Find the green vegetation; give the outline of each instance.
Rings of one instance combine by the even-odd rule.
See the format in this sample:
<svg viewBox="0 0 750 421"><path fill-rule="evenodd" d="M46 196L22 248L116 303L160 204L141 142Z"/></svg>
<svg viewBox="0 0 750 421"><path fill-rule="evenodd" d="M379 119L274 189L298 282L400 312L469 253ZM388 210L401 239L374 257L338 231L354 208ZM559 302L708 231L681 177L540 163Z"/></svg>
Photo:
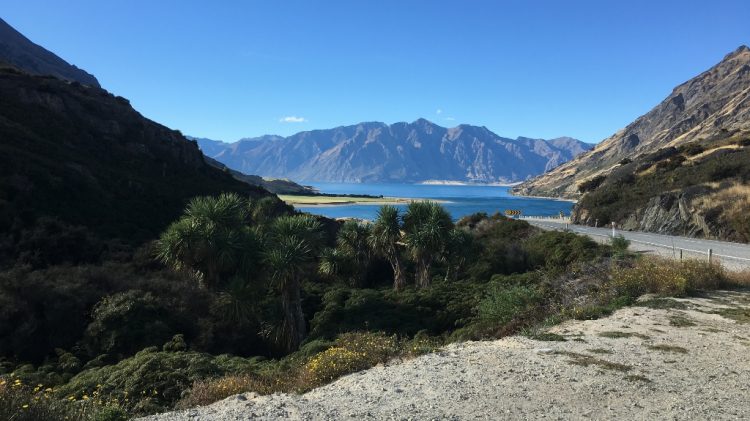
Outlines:
<svg viewBox="0 0 750 421"><path fill-rule="evenodd" d="M715 138L699 140L676 147L668 147L630 161L624 161L606 176L601 175L580 184L578 188L584 194L577 204L578 214L585 214L587 223L593 224L598 220L599 226L615 221L620 224L653 201L667 208L676 207L678 200L683 200L702 217L714 234L733 241L750 242L750 216L746 211L750 205L750 189L746 188L750 180L750 149L749 145L750 133L740 132L736 133L725 133Z"/></svg>
<svg viewBox="0 0 750 421"><path fill-rule="evenodd" d="M113 419L208 403L236 393L303 392L346 374L395 359L413 357L452 341L495 338L520 333L539 341L568 340L546 329L566 318L597 318L635 301L640 294L681 295L736 283L717 267L697 262L670 262L630 256L571 233L538 230L525 222L477 213L455 223L439 204L428 202L412 202L402 216L395 207L383 206L372 225L351 221L342 224L280 209L272 198L249 199L229 192L215 197L196 197L157 240L135 249L125 246L88 258L85 254L98 249L96 241L83 241L78 259L59 264L44 253L35 254L0 274L0 380L21 385L0 390L0 408L4 417L41 413L49 419ZM62 245L88 238L82 231L50 225L34 234L34 244ZM573 363L626 372L625 367L586 355L568 355ZM23 399L31 399L38 408L23 408ZM616 331L607 337L627 337L631 334Z"/></svg>

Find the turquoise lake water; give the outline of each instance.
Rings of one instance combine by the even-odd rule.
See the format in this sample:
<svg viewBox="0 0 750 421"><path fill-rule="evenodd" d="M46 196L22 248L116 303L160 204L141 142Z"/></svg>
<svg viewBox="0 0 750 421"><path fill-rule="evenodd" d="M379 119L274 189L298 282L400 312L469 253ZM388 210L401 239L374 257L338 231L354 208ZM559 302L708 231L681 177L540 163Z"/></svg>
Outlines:
<svg viewBox="0 0 750 421"><path fill-rule="evenodd" d="M492 214L510 209L522 211L523 215L544 216L558 215L561 211L569 215L574 203L558 200L512 196L509 192L509 187L501 186L457 185L388 184L312 183L313 187L317 188L321 193L379 195L394 197L442 200L447 202L442 205L452 214L454 219L478 212ZM295 206L302 211L334 218L349 217L373 220L380 205L339 205L337 206ZM395 205L401 209L405 209L406 205Z"/></svg>

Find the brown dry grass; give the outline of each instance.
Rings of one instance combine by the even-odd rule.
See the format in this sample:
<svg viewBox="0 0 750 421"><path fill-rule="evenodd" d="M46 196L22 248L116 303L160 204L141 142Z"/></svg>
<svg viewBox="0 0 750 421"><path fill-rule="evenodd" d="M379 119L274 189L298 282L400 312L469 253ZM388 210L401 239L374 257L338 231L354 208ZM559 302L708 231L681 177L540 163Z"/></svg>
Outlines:
<svg viewBox="0 0 750 421"><path fill-rule="evenodd" d="M750 288L750 270L743 270L745 271L729 272L727 273L727 277L733 286L744 288Z"/></svg>

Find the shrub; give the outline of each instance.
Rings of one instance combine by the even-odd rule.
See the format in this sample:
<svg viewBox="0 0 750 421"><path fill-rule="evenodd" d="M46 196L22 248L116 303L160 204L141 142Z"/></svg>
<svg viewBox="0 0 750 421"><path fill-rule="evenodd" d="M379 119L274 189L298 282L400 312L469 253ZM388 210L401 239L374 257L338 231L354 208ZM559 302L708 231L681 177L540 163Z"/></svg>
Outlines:
<svg viewBox="0 0 750 421"><path fill-rule="evenodd" d="M575 262L589 260L603 252L599 245L588 237L567 232L549 231L545 231L533 236L526 241L524 245L524 249L528 254L529 266L533 268L545 267L551 269L562 269Z"/></svg>
<svg viewBox="0 0 750 421"><path fill-rule="evenodd" d="M339 337L334 346L318 354L309 360L305 365L302 372L304 383L310 386L315 386L327 383L343 375L369 368L379 363L384 363L397 354L398 348L398 343L395 336L388 336L381 333L347 333Z"/></svg>
<svg viewBox="0 0 750 421"><path fill-rule="evenodd" d="M637 297L646 293L652 293L663 296L683 296L704 289L715 289L727 284L727 278L721 266L697 260L689 260L678 262L655 258L637 260L631 267L618 267L613 270L613 276L609 286L615 296L622 296Z"/></svg>
<svg viewBox="0 0 750 421"><path fill-rule="evenodd" d="M602 175L597 175L599 176L594 177L579 184L578 187L579 192L584 193L594 190L600 186L606 179L606 176Z"/></svg>
<svg viewBox="0 0 750 421"><path fill-rule="evenodd" d="M134 356L113 365L86 370L75 376L66 384L58 388L56 394L61 397L72 397L79 399L85 395L90 395L97 390L104 395L109 395L122 399L128 398L128 409L142 413L155 412L172 406L194 382L202 379L219 376L227 373L229 364L234 363L234 358L213 357L208 354L189 352L158 352L156 347L145 349ZM247 361L244 369L248 371L254 366L251 361Z"/></svg>
<svg viewBox="0 0 750 421"><path fill-rule="evenodd" d="M611 239L611 245L614 256L620 257L625 256L630 245L630 241L626 239L623 235L620 234Z"/></svg>
<svg viewBox="0 0 750 421"><path fill-rule="evenodd" d="M97 304L93 311L93 319L87 328L85 334L85 341L91 355L104 354L113 354L121 357L131 355L141 349L151 346L164 344L176 332L170 326L170 314L163 301L156 298L153 294L137 290L131 290L126 292L106 297Z"/></svg>
<svg viewBox="0 0 750 421"><path fill-rule="evenodd" d="M126 412L121 408L119 403L98 394L87 395L81 399L58 399L55 395L53 389L40 384L33 386L26 386L19 378L0 378L0 420L35 421L41 420L50 421L76 420L87 421L124 421L128 419Z"/></svg>
<svg viewBox="0 0 750 421"><path fill-rule="evenodd" d="M480 303L478 307L478 315L481 320L491 322L500 327L508 323L517 317L522 317L523 314L531 310L540 302L542 297L534 287L530 286L515 286L507 287L503 285L492 285L489 290L488 294Z"/></svg>
<svg viewBox="0 0 750 421"><path fill-rule="evenodd" d="M252 374L247 374L243 375L231 375L215 379L201 380L195 382L187 395L177 403L176 407L182 409L208 405L231 396L247 392L270 393L278 390L274 388L274 382L265 377Z"/></svg>

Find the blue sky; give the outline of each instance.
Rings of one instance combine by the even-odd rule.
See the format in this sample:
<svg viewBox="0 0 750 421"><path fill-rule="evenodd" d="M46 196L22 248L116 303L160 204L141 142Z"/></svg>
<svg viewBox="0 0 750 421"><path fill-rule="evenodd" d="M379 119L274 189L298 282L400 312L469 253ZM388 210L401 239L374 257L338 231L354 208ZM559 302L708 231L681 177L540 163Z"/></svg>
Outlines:
<svg viewBox="0 0 750 421"><path fill-rule="evenodd" d="M97 76L105 89L127 98L143 115L190 135L229 140L264 134L282 134L367 121L412 121L422 116L446 127L463 123L483 125L503 136L553 137L566 135L597 143L657 104L678 84L708 68L741 44L750 44L750 1L561 1L486 1L482 0L430 1L311 1L68 0L64 1L4 0L0 16L31 39Z"/></svg>

